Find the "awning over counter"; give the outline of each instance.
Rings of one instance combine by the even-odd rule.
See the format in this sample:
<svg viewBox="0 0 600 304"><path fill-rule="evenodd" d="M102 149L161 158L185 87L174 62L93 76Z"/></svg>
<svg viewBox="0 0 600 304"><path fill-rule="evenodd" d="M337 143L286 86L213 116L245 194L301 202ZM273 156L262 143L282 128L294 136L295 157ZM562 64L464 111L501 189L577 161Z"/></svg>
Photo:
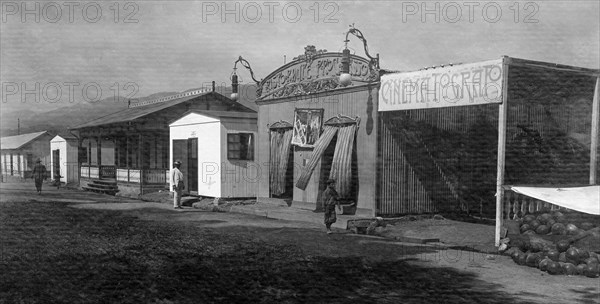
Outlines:
<svg viewBox="0 0 600 304"><path fill-rule="evenodd" d="M526 187L514 186L510 189L517 193L532 197L541 200L563 207L590 214L600 215L600 186L573 187L571 188L556 188Z"/></svg>

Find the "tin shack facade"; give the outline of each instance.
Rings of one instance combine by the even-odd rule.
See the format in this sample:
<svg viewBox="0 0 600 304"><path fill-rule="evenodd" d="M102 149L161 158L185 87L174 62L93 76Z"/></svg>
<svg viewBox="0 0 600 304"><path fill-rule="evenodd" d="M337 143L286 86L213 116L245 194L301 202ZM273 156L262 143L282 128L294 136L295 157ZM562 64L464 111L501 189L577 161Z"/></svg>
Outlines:
<svg viewBox="0 0 600 304"><path fill-rule="evenodd" d="M258 197L286 199L294 203L313 204L319 209L319 197L329 177L337 180L336 188L345 201L355 201L359 209L373 215L388 216L445 212L463 212L501 220L499 214L514 214L517 208L513 201L503 201L502 185L576 185L597 184L598 165L598 71L589 69L508 57L474 63L442 66L411 72L393 73L382 70L373 70L366 59L353 56L351 66L352 84L343 88L339 83L341 53L316 53L302 55L271 73L261 83L258 100L258 160L261 167Z"/></svg>
<svg viewBox="0 0 600 304"><path fill-rule="evenodd" d="M278 198L298 204L313 205L315 210L320 210L320 194L326 187L325 182L330 178L336 179L338 192L346 203L355 203L359 210L372 215L375 206L377 173L377 118L378 72L367 59L352 55L350 69L352 85L341 87L339 81L342 53L330 53L322 51L308 51L268 75L260 84L257 101L258 109L258 129L257 156L260 167L257 198Z"/></svg>
<svg viewBox="0 0 600 304"><path fill-rule="evenodd" d="M540 202L522 204L522 198L509 197L505 200L503 185L530 185L551 187L578 186L598 184L599 165L598 158L598 145L599 141L598 70L506 57L498 59L465 64L451 65L409 72L382 75L378 107L380 127L378 193L378 214L386 215L461 211L496 219L497 226L506 218L517 217L545 206Z"/></svg>

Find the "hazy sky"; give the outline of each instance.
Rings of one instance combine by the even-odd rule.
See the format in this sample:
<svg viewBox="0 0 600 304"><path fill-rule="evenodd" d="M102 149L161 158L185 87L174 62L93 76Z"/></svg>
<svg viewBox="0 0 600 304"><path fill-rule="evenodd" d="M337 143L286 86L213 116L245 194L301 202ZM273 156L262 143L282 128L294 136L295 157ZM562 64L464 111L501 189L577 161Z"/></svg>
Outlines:
<svg viewBox="0 0 600 304"><path fill-rule="evenodd" d="M139 97L162 91L179 91L204 85L209 82L228 83L234 61L241 55L250 62L258 78L262 78L281 65L286 54L288 62L309 44L331 51L342 51L345 30L352 23L365 34L371 53L380 53L382 69L411 70L445 63L469 62L498 58L502 55L599 69L600 61L600 1L491 1L487 2L469 1L442 2L432 1L292 1L288 2L158 1L104 2L57 1L53 2L24 2L2 1L0 40L0 75L2 86L2 108L50 108L62 105L45 102L56 98L56 91L62 91L62 102L66 102L70 93L75 101L81 101L84 87L88 89L88 98L95 98L95 88L100 88L102 99L114 95L118 83L121 95L133 94ZM40 87L40 104L33 103L34 94L26 95L28 102L22 103L21 87L34 91L37 82ZM350 45L357 55L364 56L362 44L353 36ZM246 71L239 71L246 84L251 78ZM125 88L126 83L136 84Z"/></svg>

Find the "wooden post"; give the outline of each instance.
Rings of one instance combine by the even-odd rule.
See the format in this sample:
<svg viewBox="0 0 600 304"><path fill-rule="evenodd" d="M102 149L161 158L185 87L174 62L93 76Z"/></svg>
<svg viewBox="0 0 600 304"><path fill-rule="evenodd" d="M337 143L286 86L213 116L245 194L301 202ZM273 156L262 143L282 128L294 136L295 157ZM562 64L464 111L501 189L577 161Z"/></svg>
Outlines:
<svg viewBox="0 0 600 304"><path fill-rule="evenodd" d="M140 185L140 195L143 195L143 165L142 154L143 156L142 150L143 146L142 142L143 138L141 133L139 133L138 138L138 162Z"/></svg>
<svg viewBox="0 0 600 304"><path fill-rule="evenodd" d="M595 92L593 97L592 116L591 136L590 159L590 185L594 185L598 183L597 179L598 153L598 146L600 134L599 128L600 122L600 107L599 103L600 95L600 77L597 77L596 82L595 88Z"/></svg>
<svg viewBox="0 0 600 304"><path fill-rule="evenodd" d="M82 147L83 137L80 135L78 139L78 147L77 154L78 172L78 182L79 186L81 184L80 179L81 181L81 173L82 163L80 157L80 152Z"/></svg>
<svg viewBox="0 0 600 304"><path fill-rule="evenodd" d="M97 136L96 138L97 142L97 164L99 172L99 176L97 177L101 178L100 170L101 164L101 144L102 140L101 136Z"/></svg>
<svg viewBox="0 0 600 304"><path fill-rule="evenodd" d="M506 134L508 107L508 78L509 66L507 62L508 58L504 56L503 61L503 72L502 97L502 102L499 106L498 129L498 142L497 165L496 197L496 212L495 235L495 246L499 248L500 244L501 231L503 224L503 196L504 192L503 190L505 162L505 154Z"/></svg>
<svg viewBox="0 0 600 304"><path fill-rule="evenodd" d="M129 184L130 180L130 152L129 145L130 147L129 141L129 137L130 136L126 135L126 159L127 177L127 181Z"/></svg>

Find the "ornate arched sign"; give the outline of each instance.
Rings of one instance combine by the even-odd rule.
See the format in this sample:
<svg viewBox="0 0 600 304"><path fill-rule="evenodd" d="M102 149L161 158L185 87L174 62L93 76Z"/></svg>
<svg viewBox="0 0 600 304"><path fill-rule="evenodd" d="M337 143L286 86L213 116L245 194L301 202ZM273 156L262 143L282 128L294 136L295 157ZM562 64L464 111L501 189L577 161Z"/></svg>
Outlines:
<svg viewBox="0 0 600 304"><path fill-rule="evenodd" d="M342 53L337 53L327 52L323 50L318 51L312 46L307 46L304 54L297 57L291 62L277 69L262 80L258 91L259 95L258 101L264 100L312 94L331 90L340 87L339 80L341 69ZM352 77L352 86L368 83L378 80L378 73L369 64L369 60L355 55L350 55L350 73Z"/></svg>

